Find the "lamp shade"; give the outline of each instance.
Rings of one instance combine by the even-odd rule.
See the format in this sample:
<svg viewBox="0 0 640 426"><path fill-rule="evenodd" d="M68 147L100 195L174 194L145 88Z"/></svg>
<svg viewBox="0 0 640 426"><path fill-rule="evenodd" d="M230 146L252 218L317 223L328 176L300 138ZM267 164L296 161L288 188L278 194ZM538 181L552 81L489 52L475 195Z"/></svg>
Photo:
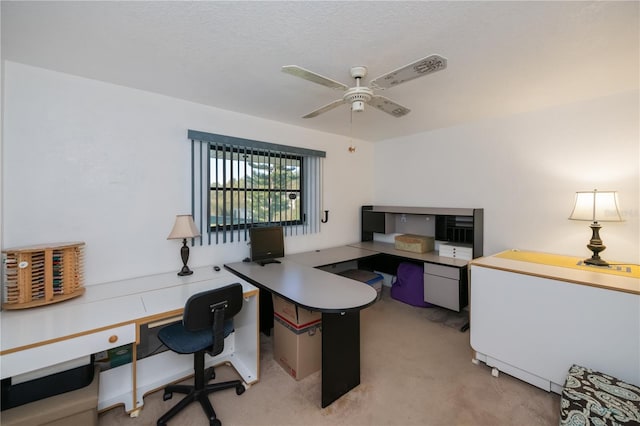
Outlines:
<svg viewBox="0 0 640 426"><path fill-rule="evenodd" d="M200 236L200 234L195 224L191 215L177 215L173 228L167 239L179 239L192 238Z"/></svg>
<svg viewBox="0 0 640 426"><path fill-rule="evenodd" d="M592 222L605 221L623 221L618 208L617 197L617 191L602 191L594 190L592 191L584 191L576 192L575 202L574 207L569 219L573 220L594 221Z"/></svg>

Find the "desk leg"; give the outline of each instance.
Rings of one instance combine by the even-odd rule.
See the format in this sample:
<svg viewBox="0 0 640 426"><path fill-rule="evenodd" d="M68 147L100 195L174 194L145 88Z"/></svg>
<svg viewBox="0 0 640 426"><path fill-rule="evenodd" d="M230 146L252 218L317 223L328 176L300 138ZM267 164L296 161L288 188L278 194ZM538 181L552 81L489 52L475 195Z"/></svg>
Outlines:
<svg viewBox="0 0 640 426"><path fill-rule="evenodd" d="M359 310L342 314L336 313L322 313L322 408L326 407L355 387L360 384L360 331Z"/></svg>

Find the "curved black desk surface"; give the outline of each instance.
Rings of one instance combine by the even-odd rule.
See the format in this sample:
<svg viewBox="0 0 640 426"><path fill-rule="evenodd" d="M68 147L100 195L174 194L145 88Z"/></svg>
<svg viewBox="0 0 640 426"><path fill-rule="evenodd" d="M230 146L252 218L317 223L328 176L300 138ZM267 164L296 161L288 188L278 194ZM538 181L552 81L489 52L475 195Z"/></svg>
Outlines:
<svg viewBox="0 0 640 426"><path fill-rule="evenodd" d="M374 303L378 293L369 285L320 270L314 267L370 256L372 252L347 246L338 248L305 253L278 259L281 263L267 264L263 266L250 262L241 262L224 265L227 269L244 279L250 282L309 310L322 312L322 396L321 407L326 407L360 383L360 310Z"/></svg>

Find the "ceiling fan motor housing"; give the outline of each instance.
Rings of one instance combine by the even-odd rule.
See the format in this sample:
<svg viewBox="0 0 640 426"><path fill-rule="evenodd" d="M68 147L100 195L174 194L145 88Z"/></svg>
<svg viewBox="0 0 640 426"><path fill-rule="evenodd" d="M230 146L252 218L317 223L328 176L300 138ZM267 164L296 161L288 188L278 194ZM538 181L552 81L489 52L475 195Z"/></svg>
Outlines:
<svg viewBox="0 0 640 426"><path fill-rule="evenodd" d="M366 87L355 87L346 91L343 97L343 100L350 103L352 111L357 112L364 111L364 104L370 101L373 95L373 91Z"/></svg>

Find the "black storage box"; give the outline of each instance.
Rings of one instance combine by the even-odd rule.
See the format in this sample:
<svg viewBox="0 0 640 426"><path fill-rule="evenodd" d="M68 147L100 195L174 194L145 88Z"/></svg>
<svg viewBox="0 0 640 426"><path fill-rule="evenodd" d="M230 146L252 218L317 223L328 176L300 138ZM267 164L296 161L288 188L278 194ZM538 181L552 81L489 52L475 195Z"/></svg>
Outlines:
<svg viewBox="0 0 640 426"><path fill-rule="evenodd" d="M78 389L89 385L92 381L94 377L94 360L92 355L91 360L88 364L67 370L13 385L10 378L3 379L1 383L1 411L25 404Z"/></svg>

